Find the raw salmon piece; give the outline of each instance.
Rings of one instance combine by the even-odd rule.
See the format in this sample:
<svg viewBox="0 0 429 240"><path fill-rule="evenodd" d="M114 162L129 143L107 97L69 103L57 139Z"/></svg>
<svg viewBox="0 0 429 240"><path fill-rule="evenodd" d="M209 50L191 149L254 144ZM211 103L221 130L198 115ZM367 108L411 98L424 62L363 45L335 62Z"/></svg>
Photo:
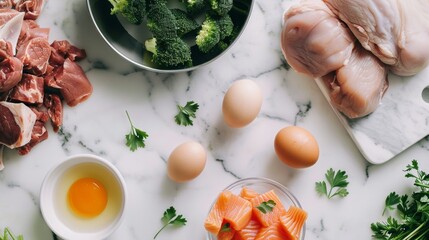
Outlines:
<svg viewBox="0 0 429 240"><path fill-rule="evenodd" d="M259 222L259 221L254 218L252 218L246 226L241 230L236 232L234 240L254 240L256 237L262 226Z"/></svg>
<svg viewBox="0 0 429 240"><path fill-rule="evenodd" d="M221 228L223 220L224 217L226 212L229 200L233 194L229 191L224 191L219 194L219 195L215 203L209 213L204 223L205 229L214 235L218 234Z"/></svg>
<svg viewBox="0 0 429 240"><path fill-rule="evenodd" d="M261 194L256 197L255 197L250 200L252 204L253 208L253 213L254 215L264 227L268 227L274 223L279 221L279 217L285 214L287 212L286 211L281 201L277 195L273 190L268 191L268 192ZM257 207L263 202L266 202L270 200L273 200L276 204L271 212L264 213L260 211Z"/></svg>
<svg viewBox="0 0 429 240"><path fill-rule="evenodd" d="M226 228L228 229L223 230L221 229L217 235L217 240L230 240L234 239L235 233L236 235L236 230L230 227ZM223 222L222 226L225 226L225 224L230 224L226 222Z"/></svg>
<svg viewBox="0 0 429 240"><path fill-rule="evenodd" d="M229 199L227 209L224 217L225 221L229 222L231 225L231 227L238 231L242 229L247 225L250 220L252 216L252 204L247 200L237 195L232 194L230 198Z"/></svg>
<svg viewBox="0 0 429 240"><path fill-rule="evenodd" d="M247 200L251 200L250 199L259 195L259 193L254 190L247 187L243 187L240 192L240 196L245 199Z"/></svg>
<svg viewBox="0 0 429 240"><path fill-rule="evenodd" d="M261 228L261 229L256 236L255 240L296 240L296 239L290 236L286 235L282 228L280 227L280 223L278 222L276 222L271 225L270 226Z"/></svg>
<svg viewBox="0 0 429 240"><path fill-rule="evenodd" d="M302 209L298 207L294 206L290 206L285 215L281 216L280 218L280 222L281 226L285 232L293 236L297 239L298 239L301 233L301 230L307 218L307 213Z"/></svg>

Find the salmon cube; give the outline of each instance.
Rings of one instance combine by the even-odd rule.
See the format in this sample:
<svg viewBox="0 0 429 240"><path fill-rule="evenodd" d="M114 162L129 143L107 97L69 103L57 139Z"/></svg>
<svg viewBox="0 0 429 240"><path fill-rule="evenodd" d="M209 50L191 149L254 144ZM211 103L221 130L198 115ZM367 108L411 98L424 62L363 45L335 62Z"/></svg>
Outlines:
<svg viewBox="0 0 429 240"><path fill-rule="evenodd" d="M296 239L286 234L285 233L281 227L279 222L276 222L271 225L270 226L261 228L261 230L260 230L255 238L255 240L296 240Z"/></svg>
<svg viewBox="0 0 429 240"><path fill-rule="evenodd" d="M204 226L206 230L214 235L217 235L221 229L226 210L227 210L229 200L233 194L229 191L224 191L219 194L219 195L217 199L204 222Z"/></svg>
<svg viewBox="0 0 429 240"><path fill-rule="evenodd" d="M229 200L227 208L224 219L232 225L230 226L236 230L240 230L244 228L248 223L250 220L252 216L252 204L247 200L237 195L232 194Z"/></svg>
<svg viewBox="0 0 429 240"><path fill-rule="evenodd" d="M217 240L230 240L234 239L235 233L236 235L236 230L230 227L230 224L227 222L225 222L221 225L223 226L219 232L217 236ZM225 226L227 227L224 227Z"/></svg>
<svg viewBox="0 0 429 240"><path fill-rule="evenodd" d="M240 192L240 196L245 199L248 200L249 200L259 195L259 193L254 190L247 187L243 187Z"/></svg>
<svg viewBox="0 0 429 240"><path fill-rule="evenodd" d="M262 226L267 227L273 224L274 223L279 221L279 217L285 215L286 211L281 201L278 196L274 191L275 190L271 190L267 192L259 195L251 199L250 202L252 203L254 216L258 219ZM259 206L264 202L267 202L271 200L275 202L275 206L273 207L272 211L264 213L257 208Z"/></svg>
<svg viewBox="0 0 429 240"><path fill-rule="evenodd" d="M252 218L246 226L241 230L236 232L234 240L254 240L256 237L262 226L257 219L253 218Z"/></svg>
<svg viewBox="0 0 429 240"><path fill-rule="evenodd" d="M300 237L301 231L302 228L307 218L307 214L304 210L300 208L295 206L291 206L284 215L280 217L280 222L281 226L286 233L298 239Z"/></svg>

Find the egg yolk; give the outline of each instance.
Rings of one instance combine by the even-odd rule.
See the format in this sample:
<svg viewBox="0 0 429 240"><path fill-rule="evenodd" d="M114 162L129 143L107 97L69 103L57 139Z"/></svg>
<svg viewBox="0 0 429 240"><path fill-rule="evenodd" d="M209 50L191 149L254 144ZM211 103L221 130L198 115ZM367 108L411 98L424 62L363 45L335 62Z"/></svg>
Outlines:
<svg viewBox="0 0 429 240"><path fill-rule="evenodd" d="M68 201L71 208L75 214L85 217L95 217L99 215L105 208L107 204L107 192L101 182L95 179L91 178L81 178L72 184L68 191Z"/></svg>

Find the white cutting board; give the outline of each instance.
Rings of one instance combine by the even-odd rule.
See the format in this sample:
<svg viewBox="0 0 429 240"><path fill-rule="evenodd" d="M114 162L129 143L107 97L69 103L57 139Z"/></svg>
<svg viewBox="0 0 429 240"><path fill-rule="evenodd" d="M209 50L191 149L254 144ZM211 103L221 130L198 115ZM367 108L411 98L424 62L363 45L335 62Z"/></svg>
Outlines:
<svg viewBox="0 0 429 240"><path fill-rule="evenodd" d="M391 159L429 134L429 102L429 83L429 67L412 77L401 77L391 74L388 75L389 87L384 96L379 107L374 112L367 116L362 118L353 120L349 119L340 113L331 105L332 109L336 114L365 158L370 162L376 164L381 164ZM318 78L317 84L330 104L330 100L326 89L322 81Z"/></svg>

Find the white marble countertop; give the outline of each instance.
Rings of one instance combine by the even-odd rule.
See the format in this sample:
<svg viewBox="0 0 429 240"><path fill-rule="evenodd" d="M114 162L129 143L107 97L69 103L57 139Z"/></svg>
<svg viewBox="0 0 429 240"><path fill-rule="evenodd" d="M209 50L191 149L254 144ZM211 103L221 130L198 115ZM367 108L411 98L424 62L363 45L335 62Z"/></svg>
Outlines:
<svg viewBox="0 0 429 240"><path fill-rule="evenodd" d="M112 162L124 176L129 192L124 221L109 239L151 239L161 226L160 218L166 208L173 206L188 219L186 227L165 229L157 239L205 239L203 223L212 201L223 188L240 178L261 176L275 180L287 186L299 200L302 206L309 213L306 228L306 239L371 239L370 223L385 219L381 216L385 198L393 190L401 194L411 191L412 181L404 178L402 170L413 159L417 159L423 169L429 170L429 141L425 138L383 165L372 165L364 159L313 80L300 77L287 68L279 46L282 13L291 4L289 0L275 1L257 0L245 32L236 44L223 56L210 64L188 73L170 74L159 74L135 68L117 55L108 46L99 35L91 21L85 0L60 1L49 0L38 21L40 25L51 29L50 40L66 39L87 51L88 58L80 63L94 87L94 93L89 100L73 108L65 107L63 129L58 135L49 128L49 138L35 147L28 155L20 156L13 150L6 149L4 153L6 168L0 172L0 230L7 226L17 233L22 233L25 239L57 239L44 221L39 209L39 190L44 177L49 170L70 155L82 153L89 153L101 156ZM261 111L256 120L245 128L233 129L226 126L222 119L221 106L224 95L231 83L242 78L251 78L261 87L264 97ZM292 169L279 161L274 153L273 140L278 130L291 124L304 127L314 134L320 146L320 158L316 164L306 169ZM179 184L171 181L166 174L166 160L174 147L187 140L199 141L208 151L207 163L202 174L191 182ZM349 176L349 195L343 199L327 199L316 195L315 182L322 180L327 169L331 168L345 170ZM147 146L132 153L125 145L125 136L130 128L125 111L130 113L136 126L148 132ZM191 100L198 102L200 106L193 126L178 126L174 121L177 104L183 104Z"/></svg>

